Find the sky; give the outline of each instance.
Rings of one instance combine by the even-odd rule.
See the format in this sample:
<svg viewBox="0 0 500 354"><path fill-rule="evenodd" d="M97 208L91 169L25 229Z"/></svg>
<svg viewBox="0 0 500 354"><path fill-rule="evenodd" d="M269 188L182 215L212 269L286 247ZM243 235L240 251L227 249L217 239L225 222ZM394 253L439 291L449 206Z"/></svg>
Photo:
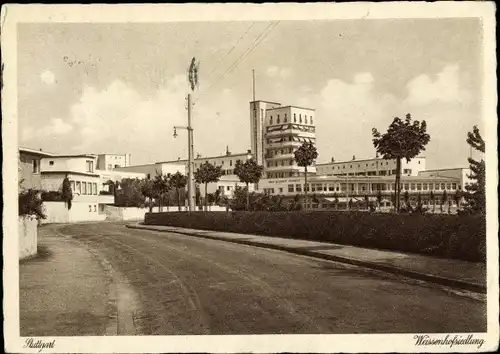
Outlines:
<svg viewBox="0 0 500 354"><path fill-rule="evenodd" d="M227 145L232 153L244 152L250 148L250 120L249 103L252 99L252 69L256 72L256 99L315 108L318 162L375 156L371 132L373 127L385 132L392 119L410 113L415 120L426 120L431 139L424 153L428 168L466 167L469 148L464 139L474 124L482 128L482 32L479 18L454 19L387 19L257 22L221 22L98 24L86 23L18 24L18 137L20 146L67 154L88 153L132 153L132 164L141 164L187 157L187 133L179 130L177 139L173 138L173 126L187 125L186 96L189 91L186 72L193 56L200 62L199 86L193 93L193 119L195 152L205 156L215 156L225 153Z"/></svg>

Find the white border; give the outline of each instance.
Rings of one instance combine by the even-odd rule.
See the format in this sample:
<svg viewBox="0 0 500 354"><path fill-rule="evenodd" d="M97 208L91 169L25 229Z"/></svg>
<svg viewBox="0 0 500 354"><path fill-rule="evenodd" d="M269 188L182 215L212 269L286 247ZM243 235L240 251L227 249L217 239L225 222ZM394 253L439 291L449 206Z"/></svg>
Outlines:
<svg viewBox="0 0 500 354"><path fill-rule="evenodd" d="M479 17L483 19L484 39L484 54L483 118L486 130L482 133L486 141L487 191L487 208L488 334L473 334L486 340L480 351L490 351L498 348L499 329L498 316L498 253L497 144L495 26L495 8L493 2L443 2L429 3L421 2L361 3L269 4L239 4L131 5L8 5L2 6L1 27L2 53L5 66L2 100L3 120L3 177L4 203L4 333L7 352L28 352L22 348L24 341L19 335L19 292L17 226L17 191L13 186L18 183L17 158L17 71L16 24L20 22L89 22L97 23L193 21L248 21L334 19L434 18ZM154 352L385 352L459 352L472 352L477 350L470 347L414 347L413 334L369 335L275 335L227 336L153 336L131 337L50 337L56 340L56 348L42 350L48 353L120 352L127 353Z"/></svg>

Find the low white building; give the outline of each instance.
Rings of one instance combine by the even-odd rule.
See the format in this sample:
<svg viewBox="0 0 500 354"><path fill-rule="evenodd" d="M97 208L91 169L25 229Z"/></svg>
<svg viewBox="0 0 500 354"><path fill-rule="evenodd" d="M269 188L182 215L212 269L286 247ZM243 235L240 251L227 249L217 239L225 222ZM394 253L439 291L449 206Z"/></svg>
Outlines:
<svg viewBox="0 0 500 354"><path fill-rule="evenodd" d="M71 209L67 209L63 202L45 202L46 211L48 218L43 222L65 222L88 221L96 221L105 219L104 208L105 204L114 204L114 197L111 195L101 195L102 188L101 177L95 170L96 156L83 154L84 155L66 155L52 156L41 159L41 164L40 169L42 190L48 192L53 191L62 192L63 180L67 177L70 181L73 197Z"/></svg>
<svg viewBox="0 0 500 354"><path fill-rule="evenodd" d="M338 176L390 176L396 174L396 160L388 160L378 157L370 159L356 159L354 155L352 160L336 161L332 158L332 162L322 163L316 163L316 169L317 175ZM401 162L401 174L405 176L417 176L421 171L425 170L426 162L426 158L422 156L420 157L416 157L407 162L405 158Z"/></svg>

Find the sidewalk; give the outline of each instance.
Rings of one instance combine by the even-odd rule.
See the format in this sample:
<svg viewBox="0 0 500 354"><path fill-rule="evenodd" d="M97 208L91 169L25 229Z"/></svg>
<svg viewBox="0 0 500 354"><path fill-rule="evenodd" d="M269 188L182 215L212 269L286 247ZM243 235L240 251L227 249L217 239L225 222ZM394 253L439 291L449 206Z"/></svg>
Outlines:
<svg viewBox="0 0 500 354"><path fill-rule="evenodd" d="M32 259L21 261L19 266L20 280L20 336L71 336L94 335L115 335L117 329L113 327L114 305L110 300L111 280L102 265L84 246L68 237L58 235L55 229L48 227L38 228L38 255Z"/></svg>
<svg viewBox="0 0 500 354"><path fill-rule="evenodd" d="M145 225L141 223L126 225L130 228L179 233L187 235L231 242L286 251L292 253L320 258L374 269L456 288L486 294L486 264L467 262L458 260L438 258L429 256L389 251L369 249L338 244L326 243L312 241L263 236L181 228L177 227Z"/></svg>

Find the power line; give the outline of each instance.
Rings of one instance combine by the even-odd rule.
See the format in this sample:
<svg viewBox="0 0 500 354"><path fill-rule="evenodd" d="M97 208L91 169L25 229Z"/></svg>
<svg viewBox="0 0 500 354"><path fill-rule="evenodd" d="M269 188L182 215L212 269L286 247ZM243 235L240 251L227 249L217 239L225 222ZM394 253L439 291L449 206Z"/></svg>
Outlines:
<svg viewBox="0 0 500 354"><path fill-rule="evenodd" d="M218 79L205 90L204 94L211 88L215 86L221 82L227 74L230 74L239 64L243 60L251 54L255 49L274 29L278 25L280 21L276 21L276 22L269 24L264 30L254 41L228 68Z"/></svg>
<svg viewBox="0 0 500 354"><path fill-rule="evenodd" d="M213 74L212 73L216 71L225 58L229 56L240 42L248 32L252 29L256 22L254 21L243 34L237 41L221 59L216 65L213 70L209 73L208 77L209 77ZM221 50L219 49L216 54Z"/></svg>

